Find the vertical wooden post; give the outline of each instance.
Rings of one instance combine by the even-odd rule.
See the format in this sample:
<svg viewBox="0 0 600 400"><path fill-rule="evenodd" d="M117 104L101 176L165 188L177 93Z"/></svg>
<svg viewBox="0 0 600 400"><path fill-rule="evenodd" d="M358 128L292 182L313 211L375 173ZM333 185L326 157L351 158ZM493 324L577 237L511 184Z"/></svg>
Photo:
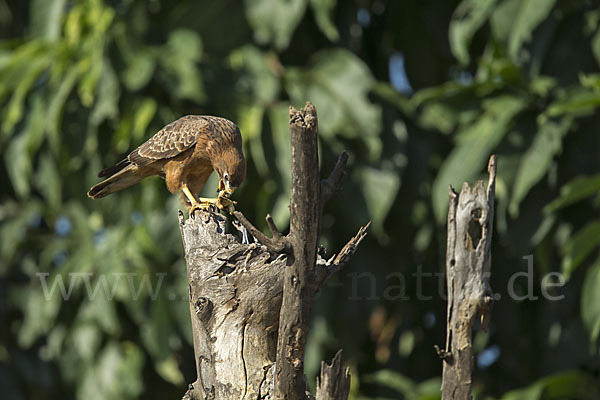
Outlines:
<svg viewBox="0 0 600 400"><path fill-rule="evenodd" d="M290 264L285 268L283 298L279 321L278 350L276 366L276 398L295 400L305 398L306 386L304 375L304 348L309 326L311 309L317 287L314 272L320 213L320 189L317 142L318 131L316 109L309 102L300 112L290 107L290 123L292 154L292 192L290 206L290 232L288 239L292 249L293 258Z"/></svg>
<svg viewBox="0 0 600 400"><path fill-rule="evenodd" d="M447 226L447 245L446 264L448 297L446 350L437 350L443 362L442 400L464 400L471 399L472 387L473 353L472 344L472 329L476 320L480 319L482 326L486 329L493 299L489 281L491 266L491 250L495 192L496 156L492 154L488 166L489 180L486 188L484 181L479 181L472 190L468 184L464 183L459 195L450 187L450 196Z"/></svg>

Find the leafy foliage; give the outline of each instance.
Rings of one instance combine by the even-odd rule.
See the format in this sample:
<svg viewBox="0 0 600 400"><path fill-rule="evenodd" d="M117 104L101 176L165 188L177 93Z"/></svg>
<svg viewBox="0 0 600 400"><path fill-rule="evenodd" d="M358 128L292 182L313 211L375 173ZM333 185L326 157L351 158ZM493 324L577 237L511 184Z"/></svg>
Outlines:
<svg viewBox="0 0 600 400"><path fill-rule="evenodd" d="M351 153L344 190L326 206L322 240L330 252L338 250L359 225L373 219L373 231L350 266L320 293L305 362L311 383L319 362L344 347L353 373L352 398L436 398L441 367L432 345L444 343L445 305L437 273L442 271L448 186L479 178L491 153L499 155L492 286L502 297L495 305L490 333L478 332L475 339L478 348L477 397L513 399L596 398L598 394L600 315L599 307L600 139L598 135L600 96L600 9L594 2L545 0L382 1L284 0L208 1L0 0L0 385L3 399L90 398L97 399L176 398L195 377L185 269L177 224L178 199L167 193L161 180L153 179L95 203L84 196L101 168L115 162L165 124L187 113L227 116L240 126L249 167L247 181L236 193L240 209L259 225L269 211L282 229L288 224L289 178L288 106L312 101L319 111L322 168L326 174L343 148ZM534 255L531 276L510 280L515 273L528 270L522 257ZM563 274L564 286L546 279L551 272ZM211 194L217 184L211 179L203 194Z"/></svg>

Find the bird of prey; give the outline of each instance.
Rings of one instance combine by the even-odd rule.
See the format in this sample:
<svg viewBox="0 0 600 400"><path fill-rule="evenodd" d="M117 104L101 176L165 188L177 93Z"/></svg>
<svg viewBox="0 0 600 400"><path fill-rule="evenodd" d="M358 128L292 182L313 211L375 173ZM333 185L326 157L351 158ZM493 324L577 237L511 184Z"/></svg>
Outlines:
<svg viewBox="0 0 600 400"><path fill-rule="evenodd" d="M167 125L117 164L101 171L97 177L108 177L91 188L87 194L94 199L98 199L130 186L149 176L158 175L165 179L167 188L173 193L182 192L190 207L190 213L197 209L205 209L214 204L218 208L233 211L235 202L229 197L245 178L246 164L242 149L242 138L238 127L232 122L224 118L209 116L187 115ZM219 181L218 194L217 198L196 198L214 169L218 175Z"/></svg>

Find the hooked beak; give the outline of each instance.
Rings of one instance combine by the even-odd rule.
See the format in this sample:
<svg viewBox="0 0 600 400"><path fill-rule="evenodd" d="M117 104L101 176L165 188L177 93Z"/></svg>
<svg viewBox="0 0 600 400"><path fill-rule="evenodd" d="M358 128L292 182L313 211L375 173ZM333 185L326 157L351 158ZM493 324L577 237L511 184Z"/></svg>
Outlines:
<svg viewBox="0 0 600 400"><path fill-rule="evenodd" d="M228 197L232 194L235 188L232 188L227 180L226 182L225 180L225 185L224 192L227 196Z"/></svg>

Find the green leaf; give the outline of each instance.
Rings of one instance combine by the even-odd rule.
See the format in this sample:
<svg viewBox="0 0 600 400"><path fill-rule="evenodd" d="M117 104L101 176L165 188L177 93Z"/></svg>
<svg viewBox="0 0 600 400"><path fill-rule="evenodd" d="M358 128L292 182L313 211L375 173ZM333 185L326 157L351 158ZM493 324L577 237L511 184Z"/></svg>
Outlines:
<svg viewBox="0 0 600 400"><path fill-rule="evenodd" d="M509 57L514 61L518 61L519 56L519 52L522 46L531 39L533 30L543 21L547 18L556 0L505 0L498 5L491 16L490 21L493 34L496 39L507 44Z"/></svg>
<svg viewBox="0 0 600 400"><path fill-rule="evenodd" d="M137 398L141 393L143 389L142 371L144 366L144 353L134 344L130 342L119 343L112 341L104 346L96 362L86 365L87 369L82 373L83 377L78 385L77 398L95 400L111 400Z"/></svg>
<svg viewBox="0 0 600 400"><path fill-rule="evenodd" d="M243 70L245 73L237 84L244 91L249 91L253 102L258 102L264 104L270 104L276 100L280 90L280 85L279 78L275 73L275 69L274 65L279 65L279 61L273 53L264 53L254 46L247 45L235 50L229 56L231 64L234 68Z"/></svg>
<svg viewBox="0 0 600 400"><path fill-rule="evenodd" d="M246 0L244 1L247 20L254 30L254 37L257 42L261 44L273 43L278 50L283 50L287 48L294 31L304 15L306 8L307 0Z"/></svg>
<svg viewBox="0 0 600 400"><path fill-rule="evenodd" d="M59 151L60 135L60 127L62 119L62 113L64 105L75 85L80 74L79 69L75 65L68 70L57 89L54 93L49 105L48 110L47 132L49 133L49 139L51 148L56 155Z"/></svg>
<svg viewBox="0 0 600 400"><path fill-rule="evenodd" d="M592 51L598 65L599 64L600 66L600 29L598 29L596 33L593 36L591 42L591 47Z"/></svg>
<svg viewBox="0 0 600 400"><path fill-rule="evenodd" d="M170 314L166 300L166 296L160 295L155 300L151 302L150 309L150 314L141 330L142 341L155 362L163 361L167 359L171 352L169 344L169 338L174 332L174 327L171 321Z"/></svg>
<svg viewBox="0 0 600 400"><path fill-rule="evenodd" d="M30 157L34 157L38 151L44 139L46 119L46 104L43 95L36 93L31 98L24 134L27 135L27 150Z"/></svg>
<svg viewBox="0 0 600 400"><path fill-rule="evenodd" d="M248 105L243 104L238 111L239 118L237 123L243 136L244 141L248 144L252 157L252 159L259 174L264 177L269 176L269 168L264 151L262 141L262 127L265 110L263 106L258 104Z"/></svg>
<svg viewBox="0 0 600 400"><path fill-rule="evenodd" d="M124 86L131 91L136 91L147 85L155 72L158 56L158 52L151 48L141 46L136 43L132 44L132 40L129 36L125 34L124 26L120 26L121 29L116 31L119 33L116 37L116 43L119 49L120 55L125 62L125 67L120 73Z"/></svg>
<svg viewBox="0 0 600 400"><path fill-rule="evenodd" d="M443 100L459 94L465 91L465 87L454 81L450 81L440 85L422 89L415 93L410 100L413 110L429 101L435 100L436 101Z"/></svg>
<svg viewBox="0 0 600 400"><path fill-rule="evenodd" d="M28 201L24 206L20 206L15 202L6 202L0 205L0 257L3 261L0 264L0 273L3 273L11 267L11 263L16 253L18 248L22 243L28 229L28 223L32 218L36 218L40 216L40 205L35 201Z"/></svg>
<svg viewBox="0 0 600 400"><path fill-rule="evenodd" d="M61 175L58 170L57 166L49 152L45 152L40 158L39 165L36 169L36 176L35 183L37 188L44 196L46 200L53 210L59 211L62 197L62 182Z"/></svg>
<svg viewBox="0 0 600 400"><path fill-rule="evenodd" d="M142 373L144 365L144 354L140 348L135 344L131 342L122 342L120 348L122 360L119 370L118 369L119 376L127 376L128 379L119 381L119 385L123 394L122 398L126 396L133 398L137 398L144 389L143 384Z"/></svg>
<svg viewBox="0 0 600 400"><path fill-rule="evenodd" d="M575 116L586 115L592 114L596 108L600 106L600 94L595 90L589 89L579 86L575 86L567 91L565 95L551 103L545 111L538 117L541 122L548 118L559 116L566 114L571 114Z"/></svg>
<svg viewBox="0 0 600 400"><path fill-rule="evenodd" d="M135 54L127 57L127 67L122 74L123 83L129 90L134 91L138 90L147 85L151 78L154 72L156 64L155 58L152 52L148 50L138 50Z"/></svg>
<svg viewBox="0 0 600 400"><path fill-rule="evenodd" d="M270 108L268 112L272 135L272 139L276 150L275 152L276 156L275 163L280 176L280 180L281 188L279 188L280 195L276 200L272 212L272 216L276 224L280 229L284 229L289 222L289 201L291 193L291 152L289 126L289 107L282 103L278 104Z"/></svg>
<svg viewBox="0 0 600 400"><path fill-rule="evenodd" d="M84 13L89 10L86 10L85 4L80 3L70 8L70 9L65 18L64 27L63 25L64 39L68 45L74 45L82 42L82 30L84 22Z"/></svg>
<svg viewBox="0 0 600 400"><path fill-rule="evenodd" d="M311 323L310 335L307 340L305 350L305 372L310 381L312 377L316 377L320 370L321 362L328 356L324 350L329 346L335 346L337 342L333 333L331 325L326 318L322 316L317 316Z"/></svg>
<svg viewBox="0 0 600 400"><path fill-rule="evenodd" d="M31 15L31 22L30 24L32 37L42 37L51 41L55 41L60 38L60 34L62 19L65 9L66 0L33 0L29 7Z"/></svg>
<svg viewBox="0 0 600 400"><path fill-rule="evenodd" d="M26 96L40 75L50 64L52 59L51 54L43 54L31 60L25 71L16 86L10 101L6 109L4 116L4 120L2 124L2 130L7 133L11 133L16 123L20 121L23 115L23 110Z"/></svg>
<svg viewBox="0 0 600 400"><path fill-rule="evenodd" d="M18 338L19 345L25 348L30 347L40 336L48 334L54 326L56 318L64 301L58 288L52 295L46 298L41 286L41 278L34 277L32 290L27 291L27 295L20 299L19 307L23 312L23 322L19 329ZM50 288L56 276L51 276L46 279L49 288ZM68 279L64 279L65 286L68 286Z"/></svg>
<svg viewBox="0 0 600 400"><path fill-rule="evenodd" d="M155 363L155 367L160 376L169 382L175 385L182 385L184 382L184 378L180 370L176 359L174 354L171 354L169 357L163 360L160 360Z"/></svg>
<svg viewBox="0 0 600 400"><path fill-rule="evenodd" d="M402 394L408 398L413 398L416 393L416 383L409 378L395 371L387 369L382 369L370 375L365 376L360 380L368 383L383 386L394 390Z"/></svg>
<svg viewBox="0 0 600 400"><path fill-rule="evenodd" d="M5 152L5 165L14 190L19 197L25 198L29 195L30 189L30 178L32 171L32 162L27 150L28 137L24 134L20 134L12 139Z"/></svg>
<svg viewBox="0 0 600 400"><path fill-rule="evenodd" d="M566 243L563 249L562 271L566 279L568 280L573 272L590 253L600 245L600 220L595 220L587 224L581 229L574 234Z"/></svg>
<svg viewBox="0 0 600 400"><path fill-rule="evenodd" d="M457 126L464 126L470 124L478 116L479 112L478 107L470 100L472 96L453 96L453 97L429 101L422 105L422 110L419 116L419 121L422 126L427 129L434 129L446 134L453 132Z"/></svg>
<svg viewBox="0 0 600 400"><path fill-rule="evenodd" d="M543 386L536 383L524 389L514 390L507 393L502 397L502 400L539 400L543 392Z"/></svg>
<svg viewBox="0 0 600 400"><path fill-rule="evenodd" d="M119 113L119 104L120 90L118 78L113 68L108 59L104 59L103 63L102 74L100 77L99 87L95 104L90 117L90 122L96 126L106 119L116 119Z"/></svg>
<svg viewBox="0 0 600 400"><path fill-rule="evenodd" d="M384 235L384 222L393 204L400 187L400 179L398 175L395 171L386 171L368 167L357 170L357 174L370 216L373 222L373 230L380 235Z"/></svg>
<svg viewBox="0 0 600 400"><path fill-rule="evenodd" d="M169 80L173 79L172 74L175 79L173 90L178 97L182 99L189 99L198 102L203 102L205 99L205 95L199 67L197 64L202 58L203 46L200 36L194 31L181 28L170 33L169 38L164 50L164 54L160 55L159 60L164 67L169 73Z"/></svg>
<svg viewBox="0 0 600 400"><path fill-rule="evenodd" d="M383 99L396 107L400 110L405 114L412 117L415 109L410 99L405 95L396 91L392 85L386 82L377 82L372 89L374 93Z"/></svg>
<svg viewBox="0 0 600 400"><path fill-rule="evenodd" d="M314 14L317 25L323 34L331 41L337 41L339 38L339 34L337 29L334 23L331 18L331 13L335 6L337 0L310 0L310 4Z"/></svg>
<svg viewBox="0 0 600 400"><path fill-rule="evenodd" d="M121 276L114 275L110 273L98 273L91 277L87 280L80 278L84 286L86 295L89 296L89 300L82 303L79 309L77 320L81 322L92 322L106 333L112 335L116 336L120 334L122 328L120 325L116 307L118 306L112 299L113 290L118 284L125 285L121 280Z"/></svg>
<svg viewBox="0 0 600 400"><path fill-rule="evenodd" d="M519 97L505 95L484 101L483 107L485 111L476 121L459 132L457 138L457 144L444 161L434 182L432 195L433 207L436 218L439 223L443 223L446 219L446 212L448 205L448 184L458 188L464 182L470 181L477 177L487 162L494 149L500 142L508 131L512 120L526 105L525 100Z"/></svg>
<svg viewBox="0 0 600 400"><path fill-rule="evenodd" d="M289 109L284 103L278 103L277 105L269 109L269 117L274 145L276 149L276 164L282 178L282 184L286 187L291 188L291 151L289 127Z"/></svg>
<svg viewBox="0 0 600 400"><path fill-rule="evenodd" d="M147 130L148 126L152 119L155 115L157 107L156 101L151 98L144 98L135 108L133 122L132 132L133 138L137 140L141 140L147 136Z"/></svg>
<svg viewBox="0 0 600 400"><path fill-rule="evenodd" d="M456 125L457 119L457 114L453 108L449 105L447 101L442 101L440 102L431 102L424 106L420 118L424 127L426 128L435 129L446 134L452 132Z"/></svg>
<svg viewBox="0 0 600 400"><path fill-rule="evenodd" d="M187 274L177 273L175 277L175 281L170 289L170 291L178 294L174 300L170 302L170 312L178 328L178 333L189 345L193 346L193 332L189 309L189 300L187 295L186 295L189 285ZM173 266L173 271L186 271L186 265L184 260L180 258Z"/></svg>
<svg viewBox="0 0 600 400"><path fill-rule="evenodd" d="M585 372L579 371L570 371L568 372L560 373L544 379L545 388L544 393L544 399L553 399L560 400L568 398L577 399L596 399L600 396L599 390L598 380L588 376Z"/></svg>
<svg viewBox="0 0 600 400"><path fill-rule="evenodd" d="M494 38L503 42L507 42L515 19L515 16L518 12L522 0L505 0L500 2L493 12L490 19L490 25Z"/></svg>
<svg viewBox="0 0 600 400"><path fill-rule="evenodd" d="M417 394L416 399L421 400L439 400L441 397L440 389L442 382L440 377L435 377L419 383L416 389Z"/></svg>
<svg viewBox="0 0 600 400"><path fill-rule="evenodd" d="M87 361L92 361L99 349L102 338L102 332L95 324L88 322L83 323L78 323L73 325L70 331L70 339L71 343L69 343L81 358Z"/></svg>
<svg viewBox="0 0 600 400"><path fill-rule="evenodd" d="M544 213L550 213L579 201L600 192L600 174L588 176L579 176L570 181L560 189L560 196L554 200L544 208Z"/></svg>
<svg viewBox="0 0 600 400"><path fill-rule="evenodd" d="M368 142L379 135L381 128L381 109L369 100L368 95L375 86L375 82L368 67L355 55L343 49L334 49L317 53L311 60L310 69L289 68L285 76L286 87L294 103L302 106L307 101L311 101L318 110L320 134L327 139L333 139L336 134L340 133L349 138L358 138ZM376 147L370 147L371 159L379 159L380 149Z"/></svg>
<svg viewBox="0 0 600 400"><path fill-rule="evenodd" d="M89 107L93 104L98 83L102 75L103 64L102 57L102 52L97 49L80 61L80 65L85 65L86 68L81 67L82 73L78 83L78 89L77 91L81 102L85 107Z"/></svg>
<svg viewBox="0 0 600 400"><path fill-rule="evenodd" d="M530 82L530 88L531 92L538 96L546 98L551 92L551 90L555 88L557 84L557 80L553 77L539 75L532 78Z"/></svg>
<svg viewBox="0 0 600 400"><path fill-rule="evenodd" d="M519 205L529 191L547 172L555 156L561 152L563 138L572 126L572 120L568 117L559 122L548 121L541 125L531 145L523 155L519 167L515 181L509 209L513 216L518 216Z"/></svg>
<svg viewBox="0 0 600 400"><path fill-rule="evenodd" d="M600 336L600 257L588 270L586 274L582 289L581 302L581 317L585 327L590 337L590 341L595 344Z"/></svg>
<svg viewBox="0 0 600 400"><path fill-rule="evenodd" d="M519 8L513 16L508 43L508 53L511 59L517 61L519 51L523 45L531 39L533 30L543 21L547 18L554 5L557 0L519 0Z"/></svg>
<svg viewBox="0 0 600 400"><path fill-rule="evenodd" d="M44 62L48 65L52 62L53 52L53 47L46 42L38 39L34 39L19 46L13 50L5 52L0 62L0 101L1 102L11 93L21 86L20 101L22 101L36 79L35 72L40 68L36 64ZM25 77L29 74L29 78Z"/></svg>
<svg viewBox="0 0 600 400"><path fill-rule="evenodd" d="M580 73L579 76L579 81L582 87L596 90L600 89L600 74L597 73L593 74L592 73L588 74Z"/></svg>
<svg viewBox="0 0 600 400"><path fill-rule="evenodd" d="M469 54L469 46L474 35L486 21L493 10L496 0L463 0L458 6L455 11L450 22L449 33L449 39L452 52L459 62L464 65L468 64L470 59Z"/></svg>
<svg viewBox="0 0 600 400"><path fill-rule="evenodd" d="M580 371L566 371L543 378L524 389L514 390L507 393L500 399L505 400L536 400L540 399L547 400L580 399L595 399L598 393L598 385L593 378Z"/></svg>

